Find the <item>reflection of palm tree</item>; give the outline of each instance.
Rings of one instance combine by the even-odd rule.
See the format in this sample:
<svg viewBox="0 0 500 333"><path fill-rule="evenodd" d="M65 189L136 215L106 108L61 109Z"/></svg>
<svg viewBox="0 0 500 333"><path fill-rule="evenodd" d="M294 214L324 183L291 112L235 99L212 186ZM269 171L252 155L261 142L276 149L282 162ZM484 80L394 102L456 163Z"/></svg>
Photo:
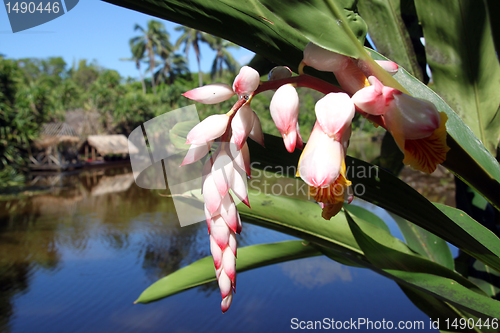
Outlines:
<svg viewBox="0 0 500 333"><path fill-rule="evenodd" d="M186 58L188 58L189 51L191 46L192 46L194 50L196 55L198 68L199 86L202 86L203 84L202 74L200 64L200 47L199 43L203 42L207 43L207 34L201 31L187 27L180 26L175 28L176 31L182 31L182 35L178 39L175 46L177 48L184 44L184 50Z"/></svg>
<svg viewBox="0 0 500 333"><path fill-rule="evenodd" d="M147 31L138 24L135 25L134 30L139 30L143 35L135 37L130 40L131 47L134 57L141 59L144 57L144 53L146 52L149 59L149 69L151 73L151 82L154 94L156 94L156 85L154 75L154 71L156 67L156 62L155 58L156 54L169 53L172 51L172 46L169 40L169 35L164 26L160 21L150 20L147 26ZM134 50L136 51L134 55Z"/></svg>
<svg viewBox="0 0 500 333"><path fill-rule="evenodd" d="M237 62L230 53L227 49L232 47L235 48L239 48L239 46L230 42L219 37L212 36L206 40L208 40L211 48L216 51L216 55L212 65L211 76L213 80L218 74L219 78L222 74L224 63L230 72L234 74L239 64Z"/></svg>

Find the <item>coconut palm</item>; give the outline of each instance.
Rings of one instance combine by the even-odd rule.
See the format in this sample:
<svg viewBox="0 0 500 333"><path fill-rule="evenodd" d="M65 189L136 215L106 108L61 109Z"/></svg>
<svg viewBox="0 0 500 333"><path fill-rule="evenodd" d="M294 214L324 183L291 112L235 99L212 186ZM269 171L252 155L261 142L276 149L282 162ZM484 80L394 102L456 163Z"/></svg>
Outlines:
<svg viewBox="0 0 500 333"><path fill-rule="evenodd" d="M175 78L177 76L189 73L189 69L187 59L183 56L179 54L175 53L163 53L159 55L162 59L162 63L160 68L155 74L155 78L158 83L161 80L169 84L171 84Z"/></svg>
<svg viewBox="0 0 500 333"><path fill-rule="evenodd" d="M189 51L191 46L193 47L197 59L198 71L199 82L199 86L203 86L202 71L201 73L200 58L201 57L200 50L200 42L208 43L206 39L208 35L201 31L184 26L180 26L175 28L176 31L181 31L182 35L178 38L174 47L178 48L182 45L184 45L184 50L185 56L188 60Z"/></svg>
<svg viewBox="0 0 500 333"><path fill-rule="evenodd" d="M207 39L211 48L216 51L216 55L212 65L211 76L212 80L214 80L216 76L221 76L225 64L228 69L231 73L235 73L237 68L239 65L238 63L227 49L232 48L238 49L239 46L231 42L216 36L211 36Z"/></svg>
<svg viewBox="0 0 500 333"><path fill-rule="evenodd" d="M147 30L146 30L136 23L134 30L139 30L143 35L135 37L130 40L131 47L134 57L141 59L144 57L144 53L146 53L149 60L149 69L151 73L151 81L153 92L156 95L156 84L154 76L154 71L156 67L156 54L167 53L171 53L173 48L169 40L169 35L164 26L160 21L150 20L147 24Z"/></svg>
<svg viewBox="0 0 500 333"><path fill-rule="evenodd" d="M132 51L132 57L130 58L122 58L119 60L126 61L134 61L136 65L136 67L139 72L143 93L146 94L146 88L143 74L141 68L141 63L144 59L145 47L145 45L141 43L134 43L132 38L129 43L130 43L131 53Z"/></svg>

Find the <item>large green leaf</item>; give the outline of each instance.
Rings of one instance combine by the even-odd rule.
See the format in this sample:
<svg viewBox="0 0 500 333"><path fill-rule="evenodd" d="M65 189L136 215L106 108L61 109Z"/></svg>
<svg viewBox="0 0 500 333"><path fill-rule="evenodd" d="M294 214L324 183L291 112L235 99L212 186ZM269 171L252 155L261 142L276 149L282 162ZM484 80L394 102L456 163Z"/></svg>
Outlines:
<svg viewBox="0 0 500 333"><path fill-rule="evenodd" d="M495 318L500 318L500 302L479 294L450 279L426 273L415 273L398 270L385 269L384 272L389 275L395 280L411 286L415 288L431 294L443 300L461 308L465 308L469 312L483 318L486 315Z"/></svg>
<svg viewBox="0 0 500 333"><path fill-rule="evenodd" d="M215 280L215 272L212 257L205 257L159 280L146 289L137 299L136 303L149 303L160 299ZM306 246L300 241L285 241L285 242L255 245L238 249L238 256L236 270L240 272L278 263L292 260L320 255L321 253L314 247L310 246Z"/></svg>
<svg viewBox="0 0 500 333"><path fill-rule="evenodd" d="M360 247L369 261L379 269L393 269L411 272L434 274L434 275L454 280L469 289L484 296L486 295L480 288L453 270L427 259L424 257L411 251L404 243L381 230L377 230L372 227L360 226L360 220L349 213L350 206L345 206L346 211L345 215L354 236Z"/></svg>
<svg viewBox="0 0 500 333"><path fill-rule="evenodd" d="M417 59L411 39L402 17L401 10L401 0L359 0L358 5L360 14L367 23L370 36L378 51L394 61L404 68L413 75L417 77L421 80L423 79L423 74Z"/></svg>
<svg viewBox="0 0 500 333"><path fill-rule="evenodd" d="M442 332L499 332L495 329L489 328L483 326L480 330L476 327L475 329L466 329L460 330L450 326L449 324L454 322L459 323L461 318L465 318L461 321L472 318L476 324L479 319L462 310L460 310L448 303L429 294L403 283L398 283L399 286L405 294L420 310L428 315L432 320L436 328L439 326ZM481 321L483 324L485 320L485 316L481 316ZM492 318L488 320L491 322Z"/></svg>
<svg viewBox="0 0 500 333"><path fill-rule="evenodd" d="M348 156L346 160L347 176L353 183L354 194L361 198L400 216L440 237L497 270L500 271L500 240L486 228L469 217L458 222L454 220L458 216L447 217L448 211L442 211L435 206L411 187L395 176L371 164ZM264 168L269 165L275 168L279 166L282 170L289 170L289 166L296 166L300 155L298 151L291 154L287 154L281 138L265 135L266 148L249 141L250 152L253 160L259 162L259 167ZM320 208L316 208L316 215Z"/></svg>
<svg viewBox="0 0 500 333"><path fill-rule="evenodd" d="M364 52L362 47L363 43L358 43L358 39L364 42L367 28L365 23L356 12L356 1L352 0L311 0L307 1L295 0L281 1L283 0L258 0L265 6L289 25L301 33L309 40L326 49L355 58L359 58Z"/></svg>
<svg viewBox="0 0 500 333"><path fill-rule="evenodd" d="M441 238L418 226L394 214L391 214L401 231L404 237L406 242L411 249L435 262L436 262L452 270L454 269L454 261L448 244Z"/></svg>
<svg viewBox="0 0 500 333"><path fill-rule="evenodd" d="M446 1L422 0L416 0L415 4L425 37L427 61L431 69L435 89L460 116L463 120L482 141L491 153L495 153L500 139L500 95L497 90L500 85L500 66L495 49L488 17L483 1L465 0ZM492 18L497 21L497 16Z"/></svg>
<svg viewBox="0 0 500 333"><path fill-rule="evenodd" d="M318 23L329 32L315 38L322 44L335 45L337 52L354 56L360 52L360 43L353 44L351 39L354 35L353 29L360 40L364 40L366 32L366 26L360 17L356 14L353 0L314 0L306 2L293 1L287 2L282 2L275 0L253 0L249 1L229 0L193 0L189 1L179 0L147 0L143 1L127 0L105 0L105 1L207 32L238 44L278 64L287 66L296 70L302 59L304 46L310 41L306 36L314 35ZM286 4L282 19L266 7L267 6L275 10L278 6L281 11L281 4ZM309 32L296 30L307 27ZM321 20L317 20L317 16L322 16ZM297 13L298 7L303 11ZM341 42L335 44L336 39Z"/></svg>
<svg viewBox="0 0 500 333"><path fill-rule="evenodd" d="M477 286L457 273L433 262L416 255L399 251L392 246L393 241L379 233L375 233L363 230L353 218L346 211L346 217L356 240L370 262L391 278L417 288L463 308L475 314L484 314L494 317L500 314L500 302L491 299ZM374 234L379 239L373 239Z"/></svg>
<svg viewBox="0 0 500 333"><path fill-rule="evenodd" d="M405 69L401 68L394 77L412 96L428 100L434 104L440 112L444 112L448 115L448 120L446 125L449 136L447 141L451 149L447 154L447 160L442 164L457 176L479 192L491 203L498 209L500 209L500 173L500 166L496 159L491 155L482 143L474 134L471 130L450 107L447 103L433 91L424 84L411 75ZM370 54L374 59L382 60L388 59L371 49Z"/></svg>

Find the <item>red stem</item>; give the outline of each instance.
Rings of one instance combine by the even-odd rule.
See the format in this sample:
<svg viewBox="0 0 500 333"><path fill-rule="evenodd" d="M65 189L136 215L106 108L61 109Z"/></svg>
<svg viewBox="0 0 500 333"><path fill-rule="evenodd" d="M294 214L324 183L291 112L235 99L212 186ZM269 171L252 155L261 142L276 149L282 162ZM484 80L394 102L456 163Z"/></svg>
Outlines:
<svg viewBox="0 0 500 333"><path fill-rule="evenodd" d="M313 89L322 93L326 94L334 92L346 92L338 87L334 85L317 78L304 74L302 75L278 80L268 81L261 82L261 83L257 89L252 95L253 96L264 91L277 89L285 84L293 84L299 87L305 87ZM356 107L356 112L360 113L364 117L382 127L387 130L385 123L381 116L376 116L370 115L362 111Z"/></svg>

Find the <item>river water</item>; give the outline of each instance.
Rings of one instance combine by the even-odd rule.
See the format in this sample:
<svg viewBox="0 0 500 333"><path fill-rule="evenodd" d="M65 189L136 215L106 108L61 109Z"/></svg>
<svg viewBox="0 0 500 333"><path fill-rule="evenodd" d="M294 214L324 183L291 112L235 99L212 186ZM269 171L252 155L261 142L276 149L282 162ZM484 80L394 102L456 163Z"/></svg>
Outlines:
<svg viewBox="0 0 500 333"><path fill-rule="evenodd" d="M230 309L225 315L220 312L221 297L216 283L201 286L153 303L133 305L134 301L144 289L160 278L196 260L209 255L209 244L205 222L180 228L172 199L161 196L161 191L145 190L137 186L128 168L90 171L65 177L55 176L47 180L54 185L49 192L0 202L0 332L212 332L225 330L243 332L286 332L312 321L321 321L326 329L331 321L371 321L375 327L385 321L392 321L395 327L401 321L407 322L422 321L429 331L429 318L413 305L394 282L369 270L345 266L324 257L316 257L286 262L238 274L238 289ZM238 241L240 246L295 239L290 236L245 223ZM368 324L355 327L361 331L373 331Z"/></svg>

